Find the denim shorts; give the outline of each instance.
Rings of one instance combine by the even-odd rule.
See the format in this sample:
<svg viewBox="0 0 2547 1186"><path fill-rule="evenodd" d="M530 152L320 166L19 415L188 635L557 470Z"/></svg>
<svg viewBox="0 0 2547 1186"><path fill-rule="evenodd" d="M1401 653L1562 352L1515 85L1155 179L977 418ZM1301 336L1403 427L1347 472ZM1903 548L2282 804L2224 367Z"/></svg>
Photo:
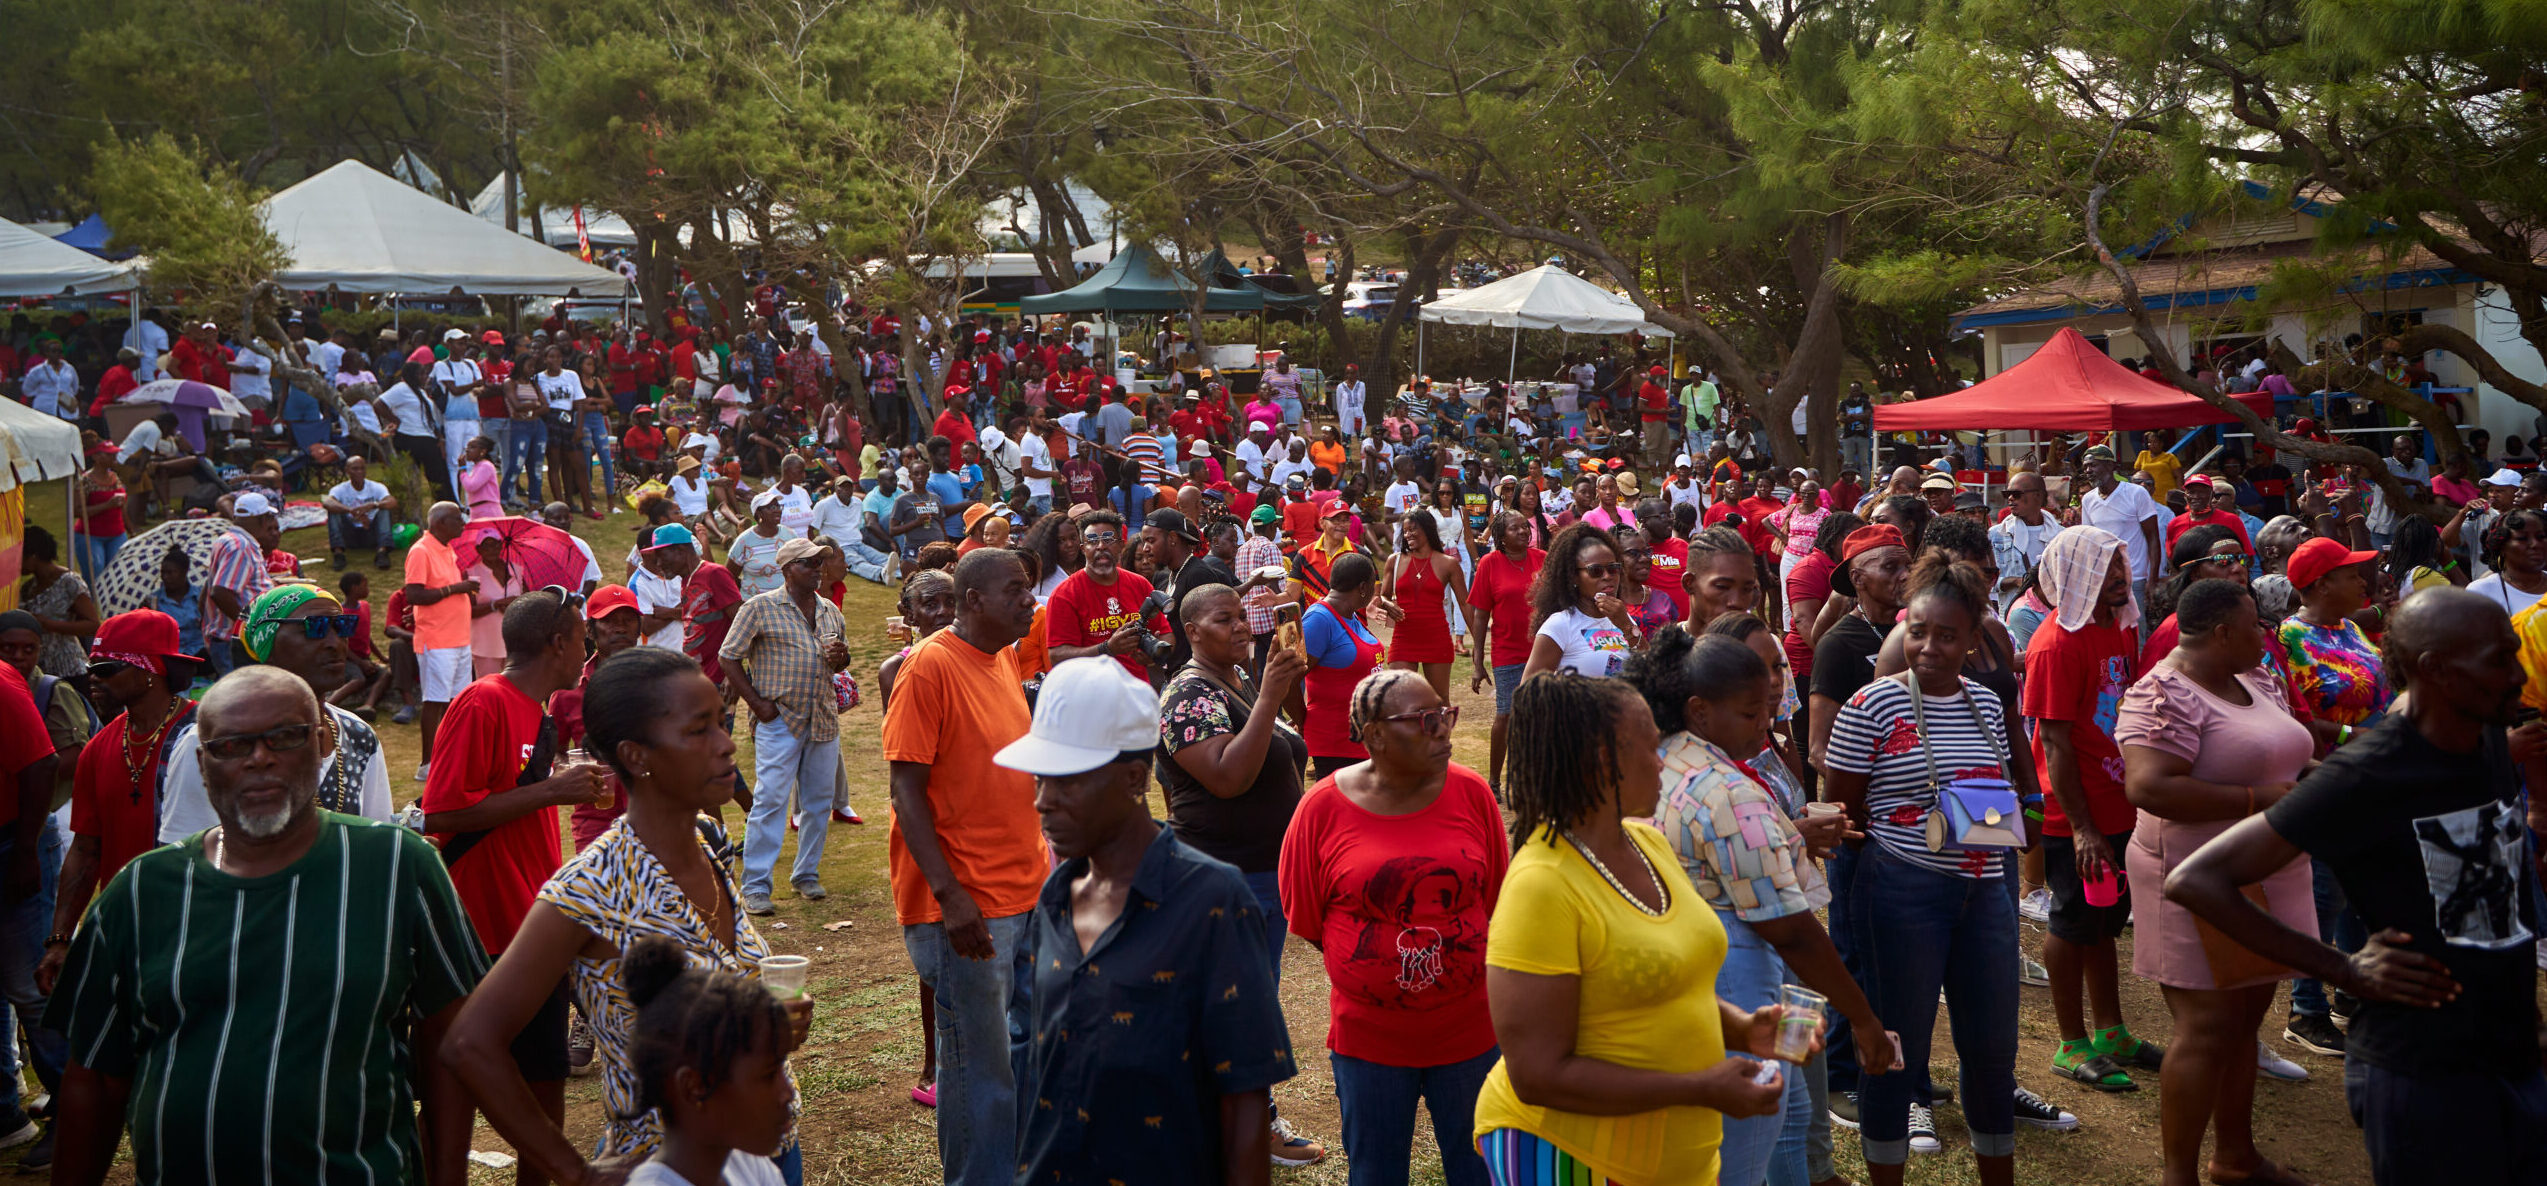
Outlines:
<svg viewBox="0 0 2547 1186"><path fill-rule="evenodd" d="M1495 691L1496 712L1498 716L1509 715L1512 701L1526 666L1525 662L1506 665L1499 665L1492 668Z"/></svg>

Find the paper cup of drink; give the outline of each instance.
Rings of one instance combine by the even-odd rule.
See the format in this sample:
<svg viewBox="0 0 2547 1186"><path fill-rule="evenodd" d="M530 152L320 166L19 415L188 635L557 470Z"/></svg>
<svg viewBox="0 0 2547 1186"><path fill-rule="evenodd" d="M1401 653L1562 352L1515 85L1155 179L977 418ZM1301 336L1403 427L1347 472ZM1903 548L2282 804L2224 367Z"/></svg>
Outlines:
<svg viewBox="0 0 2547 1186"><path fill-rule="evenodd" d="M775 996L783 1000L793 1000L803 996L809 973L810 962L807 957L795 955L771 955L760 961L759 972L762 983Z"/></svg>
<svg viewBox="0 0 2547 1186"><path fill-rule="evenodd" d="M1804 804L1804 814L1810 818L1821 818L1841 815L1845 813L1845 806L1836 802L1822 801Z"/></svg>
<svg viewBox="0 0 2547 1186"><path fill-rule="evenodd" d="M1812 990L1794 984L1781 987L1780 1002L1782 1008L1773 1054L1782 1061L1801 1063L1810 1058L1812 1041L1822 1026L1826 997Z"/></svg>

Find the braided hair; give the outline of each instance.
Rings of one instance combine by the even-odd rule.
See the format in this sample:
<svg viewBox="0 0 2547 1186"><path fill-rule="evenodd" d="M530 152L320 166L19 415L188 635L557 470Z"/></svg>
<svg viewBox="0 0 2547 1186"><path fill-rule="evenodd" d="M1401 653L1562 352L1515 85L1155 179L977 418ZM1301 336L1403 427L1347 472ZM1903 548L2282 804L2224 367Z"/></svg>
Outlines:
<svg viewBox="0 0 2547 1186"><path fill-rule="evenodd" d="M661 1108L668 1100L670 1078L684 1066L694 1070L711 1093L725 1082L736 1059L768 1042L778 1050L778 1036L789 1032L784 1005L761 984L729 973L691 966L680 946L660 936L645 936L631 944L621 964L621 976L637 1012L629 1058L638 1081L639 1112Z"/></svg>
<svg viewBox="0 0 2547 1186"><path fill-rule="evenodd" d="M1835 563L1839 562L1846 537L1857 529L1866 525L1866 520L1849 510L1836 510L1829 514L1818 527L1811 545L1813 549L1824 554Z"/></svg>
<svg viewBox="0 0 2547 1186"><path fill-rule="evenodd" d="M1688 731L1684 708L1692 697L1715 703L1749 688L1770 675L1766 663L1746 644L1716 633L1712 623L1706 632L1694 638L1682 625L1668 624L1656 633L1648 648L1629 658L1622 677L1642 695L1663 735ZM1749 614L1724 616L1757 620Z"/></svg>
<svg viewBox="0 0 2547 1186"><path fill-rule="evenodd" d="M1424 683L1423 677L1417 671L1409 669L1382 668L1374 671L1357 684L1349 700L1349 739L1358 744L1362 742L1366 727L1383 715L1382 710L1389 695L1397 687L1408 682Z"/></svg>
<svg viewBox="0 0 2547 1186"><path fill-rule="evenodd" d="M1549 670L1525 680L1515 692L1508 733L1506 801L1513 814L1511 838L1516 851L1542 829L1559 832L1592 817L1605 793L1618 785L1620 774L1613 740L1619 727L1620 710L1637 691L1623 682Z"/></svg>

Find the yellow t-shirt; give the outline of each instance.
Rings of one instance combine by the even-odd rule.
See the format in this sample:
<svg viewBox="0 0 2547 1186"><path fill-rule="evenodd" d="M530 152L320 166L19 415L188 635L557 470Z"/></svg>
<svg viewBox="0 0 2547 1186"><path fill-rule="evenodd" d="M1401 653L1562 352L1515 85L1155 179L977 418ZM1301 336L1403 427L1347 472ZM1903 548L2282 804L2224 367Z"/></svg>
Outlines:
<svg viewBox="0 0 2547 1186"><path fill-rule="evenodd" d="M1513 856L1490 924L1487 964L1530 974L1580 977L1576 1053L1629 1067L1685 1073L1709 1067L1724 1058L1721 1018L1713 987L1727 948L1726 934L1714 911L1700 900L1663 835L1649 825L1625 824L1668 890L1671 906L1659 917L1646 915L1612 888L1570 844L1543 831ZM1474 1113L1477 1134L1510 1127L1538 1136L1624 1186L1715 1183L1718 1175L1721 1115L1709 1109L1682 1105L1624 1116L1588 1116L1521 1103L1500 1061L1481 1089Z"/></svg>
<svg viewBox="0 0 2547 1186"><path fill-rule="evenodd" d="M2518 656L2527 677L2521 692L2522 704L2547 714L2547 612L2542 612L2542 607L2547 607L2547 597L2537 602L2513 615L2511 621L2518 643Z"/></svg>
<svg viewBox="0 0 2547 1186"><path fill-rule="evenodd" d="M2153 497L2161 501L2172 491L2179 486L2183 465L2182 459L2172 453L2161 453L2143 449L2134 461L2138 469L2150 475L2153 480Z"/></svg>

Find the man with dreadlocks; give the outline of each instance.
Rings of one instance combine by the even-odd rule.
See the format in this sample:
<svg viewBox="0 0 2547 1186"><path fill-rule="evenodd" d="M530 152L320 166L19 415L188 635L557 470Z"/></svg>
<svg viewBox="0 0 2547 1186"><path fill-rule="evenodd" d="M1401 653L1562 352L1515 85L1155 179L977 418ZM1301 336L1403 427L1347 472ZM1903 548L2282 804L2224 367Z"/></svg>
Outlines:
<svg viewBox="0 0 2547 1186"><path fill-rule="evenodd" d="M1489 932L1486 977L1502 1059L1489 1075L1475 1114L1479 1148L1499 1186L1598 1180L1658 1181L1667 1168L1679 1181L1715 1180L1722 1118L1766 1115L1781 1108L1783 1074L1725 1054L1729 1048L1767 1056L1781 1008L1748 1011L1726 1004L1712 991L1727 948L1723 925L1698 900L1664 836L1648 824L1627 822L1657 809L1662 771L1657 727L1643 698L1628 684L1556 671L1527 678L1515 695L1506 786L1516 848ZM1656 1001L1655 983L1686 985L1680 994Z"/></svg>

